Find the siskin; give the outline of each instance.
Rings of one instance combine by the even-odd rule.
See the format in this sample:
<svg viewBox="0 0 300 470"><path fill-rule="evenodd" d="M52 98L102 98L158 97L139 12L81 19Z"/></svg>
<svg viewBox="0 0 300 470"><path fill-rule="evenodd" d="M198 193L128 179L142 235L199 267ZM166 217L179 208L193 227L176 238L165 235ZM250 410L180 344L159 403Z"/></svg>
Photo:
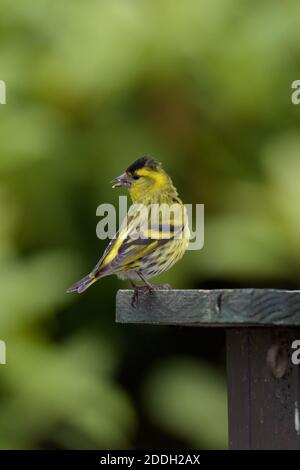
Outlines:
<svg viewBox="0 0 300 470"><path fill-rule="evenodd" d="M114 238L110 242L103 255L93 270L86 276L71 287L66 291L81 293L98 280L113 273L121 279L128 279L135 290L132 299L132 305L137 306L139 292L144 291L153 292L154 289L170 287L169 285L151 285L149 279L171 268L183 255L188 245L190 235L185 207L180 199L171 179L162 168L161 164L147 157L142 157L136 161L120 176L113 181L113 187L124 187L128 189L133 203ZM137 285L135 281L143 281L143 285Z"/></svg>

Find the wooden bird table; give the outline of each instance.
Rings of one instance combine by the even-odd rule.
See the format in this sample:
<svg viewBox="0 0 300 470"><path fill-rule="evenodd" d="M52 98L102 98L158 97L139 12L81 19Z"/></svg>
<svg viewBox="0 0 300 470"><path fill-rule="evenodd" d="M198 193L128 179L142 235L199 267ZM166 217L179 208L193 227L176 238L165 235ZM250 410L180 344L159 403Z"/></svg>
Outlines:
<svg viewBox="0 0 300 470"><path fill-rule="evenodd" d="M117 295L116 321L120 323L167 325L198 327L217 327L226 329L229 446L232 449L300 449L300 365L294 364L296 358L300 358L296 346L300 349L300 291L293 291L266 289L224 289L218 290L169 290L140 295L138 308L131 307L132 290L120 290Z"/></svg>

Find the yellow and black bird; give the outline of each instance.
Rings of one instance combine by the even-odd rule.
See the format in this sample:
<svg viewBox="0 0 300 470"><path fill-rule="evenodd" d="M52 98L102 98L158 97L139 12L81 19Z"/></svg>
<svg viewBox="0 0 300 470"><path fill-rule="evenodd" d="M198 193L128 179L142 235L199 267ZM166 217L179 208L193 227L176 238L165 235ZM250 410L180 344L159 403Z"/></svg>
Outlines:
<svg viewBox="0 0 300 470"><path fill-rule="evenodd" d="M127 215L120 228L105 250L103 255L93 270L86 276L71 287L66 291L81 293L98 280L114 273L121 279L128 279L134 288L134 294L132 300L133 307L137 304L139 291L150 291L155 289L170 287L165 285L151 285L149 279L171 268L183 255L188 245L190 235L185 207L180 199L171 179L158 162L148 157L141 157L136 161L120 176L113 181L113 187L124 187L128 189L133 203L129 209ZM137 285L135 281L143 281L144 285Z"/></svg>

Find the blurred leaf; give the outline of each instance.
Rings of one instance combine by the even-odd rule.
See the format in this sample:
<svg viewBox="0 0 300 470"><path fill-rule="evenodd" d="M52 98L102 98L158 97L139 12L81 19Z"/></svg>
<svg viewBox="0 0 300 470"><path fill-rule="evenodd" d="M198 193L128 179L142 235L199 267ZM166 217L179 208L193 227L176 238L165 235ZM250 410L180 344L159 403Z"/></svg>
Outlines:
<svg viewBox="0 0 300 470"><path fill-rule="evenodd" d="M6 430L6 435L12 432L12 439L19 438L20 442L25 439L29 428L33 437L50 430L55 424L64 423L72 427L78 433L78 437L83 433L91 446L116 447L128 447L127 435L132 432L134 425L134 413L125 395L106 378L99 379L88 366L86 369L80 361L74 361L71 355L65 353L65 346L53 348L31 338L27 340L18 338L8 341L9 354L8 365L3 378L9 394L6 406L0 411L1 423L5 423L7 418L14 408L21 414L18 426L13 425ZM27 409L31 409L30 415L26 417ZM95 361L95 357L91 354L90 360ZM72 448L72 442L67 443ZM80 346L80 339L76 349ZM54 435L51 440L56 441ZM88 360L87 353L84 358Z"/></svg>
<svg viewBox="0 0 300 470"><path fill-rule="evenodd" d="M221 375L205 363L194 361L186 358L178 357L166 361L157 367L148 378L145 394L145 404L151 417L157 424L162 426L184 440L193 448L227 448L227 414L226 385Z"/></svg>
<svg viewBox="0 0 300 470"><path fill-rule="evenodd" d="M40 320L43 315L51 315L54 308L65 303L70 299L65 292L71 278L72 273L75 271L76 264L69 253L60 251L58 252L45 252L28 261L23 260L6 262L2 264L0 272L0 300L2 308L1 323L1 327L2 335L9 335L14 331L23 329L25 325L30 325L33 321Z"/></svg>

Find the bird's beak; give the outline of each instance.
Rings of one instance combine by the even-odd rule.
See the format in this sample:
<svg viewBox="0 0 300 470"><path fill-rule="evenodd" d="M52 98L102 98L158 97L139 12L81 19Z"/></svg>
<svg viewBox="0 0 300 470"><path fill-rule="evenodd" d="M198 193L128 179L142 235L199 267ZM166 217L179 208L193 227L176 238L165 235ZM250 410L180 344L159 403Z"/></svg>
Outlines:
<svg viewBox="0 0 300 470"><path fill-rule="evenodd" d="M112 182L112 188L121 187L130 188L132 180L132 179L126 172L121 175L115 178Z"/></svg>

